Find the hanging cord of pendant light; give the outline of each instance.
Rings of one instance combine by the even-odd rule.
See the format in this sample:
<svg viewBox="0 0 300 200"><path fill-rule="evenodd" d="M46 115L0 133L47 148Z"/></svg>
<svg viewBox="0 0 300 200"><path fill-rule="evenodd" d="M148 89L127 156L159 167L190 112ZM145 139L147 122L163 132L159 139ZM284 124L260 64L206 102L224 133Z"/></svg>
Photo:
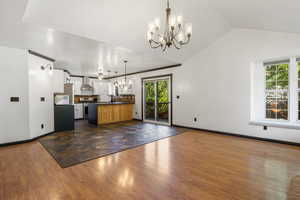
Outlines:
<svg viewBox="0 0 300 200"><path fill-rule="evenodd" d="M125 83L127 83L127 65L128 61L126 60L124 60L125 66Z"/></svg>

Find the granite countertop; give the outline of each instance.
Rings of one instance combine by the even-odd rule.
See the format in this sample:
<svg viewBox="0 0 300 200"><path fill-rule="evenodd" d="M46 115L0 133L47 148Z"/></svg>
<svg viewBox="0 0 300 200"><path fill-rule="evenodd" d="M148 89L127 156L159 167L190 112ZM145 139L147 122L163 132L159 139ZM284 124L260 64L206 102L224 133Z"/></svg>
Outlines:
<svg viewBox="0 0 300 200"><path fill-rule="evenodd" d="M128 104L134 104L136 103L124 102L99 102L97 103L92 103L90 104L103 105L113 105Z"/></svg>

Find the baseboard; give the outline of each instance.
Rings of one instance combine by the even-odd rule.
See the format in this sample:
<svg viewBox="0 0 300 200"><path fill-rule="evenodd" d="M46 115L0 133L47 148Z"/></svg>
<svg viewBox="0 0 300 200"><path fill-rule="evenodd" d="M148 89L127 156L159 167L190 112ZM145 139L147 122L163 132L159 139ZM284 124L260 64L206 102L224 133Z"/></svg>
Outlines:
<svg viewBox="0 0 300 200"><path fill-rule="evenodd" d="M38 139L52 134L56 132L51 132L49 133L48 133L44 135L39 136L31 139L25 140L14 142L12 142L0 144L0 147L9 146L20 144L22 144L32 142Z"/></svg>
<svg viewBox="0 0 300 200"><path fill-rule="evenodd" d="M174 127L185 128L199 131L203 131L211 133L224 135L237 137L251 139L256 140L269 142L283 144L296 146L300 146L300 143L292 142L285 141L272 139L256 137L252 136L243 135L232 133L211 130L198 128L192 127L190 127L178 125L173 124Z"/></svg>
<svg viewBox="0 0 300 200"><path fill-rule="evenodd" d="M141 119L133 118L133 120L138 121L143 121Z"/></svg>

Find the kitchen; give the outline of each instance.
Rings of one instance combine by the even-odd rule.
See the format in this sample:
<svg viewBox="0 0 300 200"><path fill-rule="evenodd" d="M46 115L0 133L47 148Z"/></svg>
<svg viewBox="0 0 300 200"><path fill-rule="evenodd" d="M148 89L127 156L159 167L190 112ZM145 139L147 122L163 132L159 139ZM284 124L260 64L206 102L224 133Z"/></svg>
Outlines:
<svg viewBox="0 0 300 200"><path fill-rule="evenodd" d="M119 93L114 84L109 79L105 80L99 80L98 78L92 77L69 75L71 74L64 70L64 93L55 93L55 110L59 109L62 111L56 113L54 117L55 121L55 131L62 131L73 130L75 126L71 126L67 125L73 122L73 124L78 120L85 120L97 125L117 122L131 120L133 119L133 113L135 98L133 87L129 88L125 91L120 91L121 94L117 94ZM114 117L115 120L108 120L102 119L107 122L101 122L95 121L98 117L98 113L97 109L98 105L102 105L103 111L108 112L112 112L107 115L113 116L113 110L106 109L104 108L108 108L108 105L119 105L118 110L122 104L127 105L132 105L125 111L129 113L124 118L118 116L121 115L125 115L120 113L117 117ZM101 112L99 110L99 121L101 117ZM68 109L74 109L73 112L68 111ZM64 119L61 119L61 116L64 116ZM94 111L90 110L94 107ZM68 107L72 105L72 108ZM70 115L66 115L67 112ZM118 106L114 106L115 108Z"/></svg>

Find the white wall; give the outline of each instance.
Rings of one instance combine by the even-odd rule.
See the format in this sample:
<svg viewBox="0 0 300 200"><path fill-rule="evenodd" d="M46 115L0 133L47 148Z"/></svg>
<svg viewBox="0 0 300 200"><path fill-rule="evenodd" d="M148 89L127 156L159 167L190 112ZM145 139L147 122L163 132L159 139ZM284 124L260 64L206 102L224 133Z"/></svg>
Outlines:
<svg viewBox="0 0 300 200"><path fill-rule="evenodd" d="M53 70L52 73L53 73L52 76L52 82L53 92L56 93L64 93L65 76L65 72L62 70Z"/></svg>
<svg viewBox="0 0 300 200"><path fill-rule="evenodd" d="M41 66L46 66L49 64L53 66L53 62L49 61L33 55L28 54L29 78L29 101L30 135L32 138L49 133L54 131L54 100L53 93L54 95L52 80L52 76L49 69L43 70L42 71ZM45 97L45 102L41 102L41 97ZM44 128L41 127L42 124L44 124Z"/></svg>
<svg viewBox="0 0 300 200"><path fill-rule="evenodd" d="M270 128L264 132L262 127L252 126L248 124L250 120L251 100L251 64L253 61L285 57L291 55L300 55L300 34L278 33L274 32L239 29L234 29L225 36L191 59L184 63L184 67L177 71L175 93L180 93L183 98L178 101L175 101L174 120L176 124L214 130L258 137L282 140L294 142L300 142L300 133L296 130L274 128ZM194 124L193 119L194 115L198 117L198 122Z"/></svg>
<svg viewBox="0 0 300 200"><path fill-rule="evenodd" d="M173 123L179 125L232 133L294 142L300 142L300 134L297 130L274 128L270 128L265 132L262 127L249 125L251 113L251 64L257 60L287 57L291 55L300 55L300 34L295 34L281 33L243 29L234 29L201 52L185 62L182 67L131 76L131 78L136 79L136 118L141 118L140 92L141 85L140 78L149 76L173 73ZM180 99L175 99L176 95L180 95ZM197 122L193 121L194 117L198 118Z"/></svg>
<svg viewBox="0 0 300 200"><path fill-rule="evenodd" d="M29 121L28 112L29 114L28 105L28 75L27 56L27 52L24 50L15 49L3 47L0 47L0 114L0 143L6 143L18 141L25 140L29 138ZM10 102L10 97L20 97L20 102Z"/></svg>

